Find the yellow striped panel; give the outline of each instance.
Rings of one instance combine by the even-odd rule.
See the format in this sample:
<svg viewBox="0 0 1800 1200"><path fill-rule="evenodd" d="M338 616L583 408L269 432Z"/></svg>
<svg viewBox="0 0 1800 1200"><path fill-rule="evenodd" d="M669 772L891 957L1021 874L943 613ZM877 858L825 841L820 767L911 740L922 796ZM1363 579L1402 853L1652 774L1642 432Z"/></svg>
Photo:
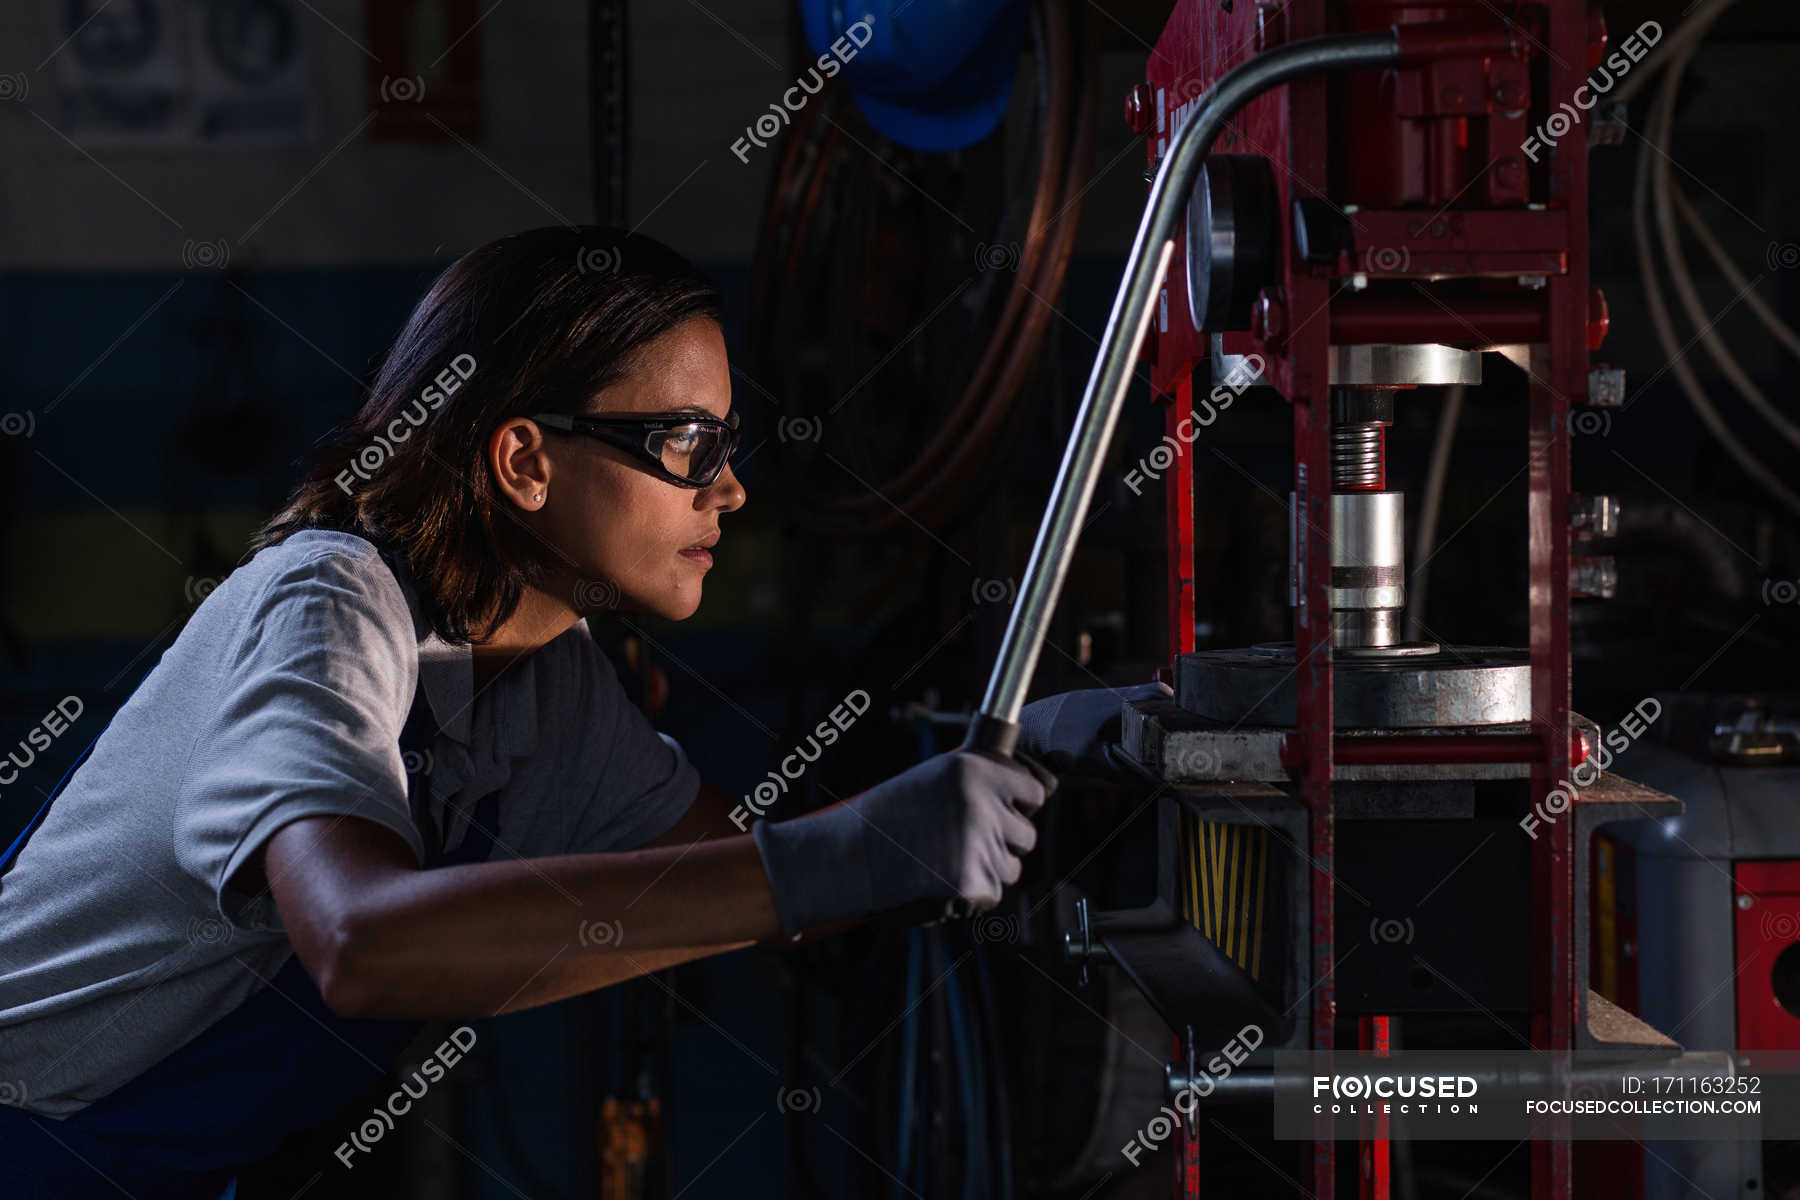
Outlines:
<svg viewBox="0 0 1800 1200"><path fill-rule="evenodd" d="M1263 826L1203 821L1184 808L1178 815L1177 907L1182 918L1199 930L1254 979L1261 981L1261 956L1269 888L1269 831Z"/></svg>

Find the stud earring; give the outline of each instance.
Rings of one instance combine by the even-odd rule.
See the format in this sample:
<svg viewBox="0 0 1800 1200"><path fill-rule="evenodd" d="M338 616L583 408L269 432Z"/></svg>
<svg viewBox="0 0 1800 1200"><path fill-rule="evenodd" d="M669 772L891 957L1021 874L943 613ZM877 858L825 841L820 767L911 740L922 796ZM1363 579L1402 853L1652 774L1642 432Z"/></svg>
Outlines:
<svg viewBox="0 0 1800 1200"><path fill-rule="evenodd" d="M543 498L543 493L539 493L534 496L534 501L542 502Z"/></svg>

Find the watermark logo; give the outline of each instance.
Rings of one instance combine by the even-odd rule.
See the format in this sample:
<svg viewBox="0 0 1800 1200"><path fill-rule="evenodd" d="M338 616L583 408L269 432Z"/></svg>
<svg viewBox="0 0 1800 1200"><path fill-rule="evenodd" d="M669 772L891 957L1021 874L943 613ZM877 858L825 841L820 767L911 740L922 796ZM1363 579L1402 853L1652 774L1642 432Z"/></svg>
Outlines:
<svg viewBox="0 0 1800 1200"><path fill-rule="evenodd" d="M575 269L578 274L616 274L620 268L623 260L623 253L620 247L613 245L583 247L576 255Z"/></svg>
<svg viewBox="0 0 1800 1200"><path fill-rule="evenodd" d="M990 911L973 920L969 927L973 941L983 944L993 944L1012 945L1020 942L1023 932L1020 919L1015 914L1002 914Z"/></svg>
<svg viewBox="0 0 1800 1200"><path fill-rule="evenodd" d="M233 928L229 923L216 916L194 917L189 923L187 932L189 944L197 946L214 946L226 944L232 940Z"/></svg>
<svg viewBox="0 0 1800 1200"><path fill-rule="evenodd" d="M1205 1064L1203 1070L1176 1093L1172 1105L1165 1105L1122 1149L1121 1154L1135 1167L1140 1166L1139 1158L1143 1153L1155 1151L1184 1121L1191 1120L1200 1101L1212 1095L1219 1085L1263 1043L1265 1035L1260 1025L1248 1024L1221 1047Z"/></svg>
<svg viewBox="0 0 1800 1200"><path fill-rule="evenodd" d="M1568 427L1571 434L1577 436L1604 436L1610 434L1612 421L1612 414L1609 409L1588 407L1571 410L1568 414Z"/></svg>
<svg viewBox="0 0 1800 1200"><path fill-rule="evenodd" d="M422 100L424 92L424 82L422 76L402 77L387 76L378 84L377 93L380 101L385 104L397 104L416 103Z"/></svg>
<svg viewBox="0 0 1800 1200"><path fill-rule="evenodd" d="M455 1065L476 1042L476 1034L470 1026L462 1025L452 1030L447 1038L412 1073L411 1080L402 1080L401 1087L378 1103L337 1148L335 1154L346 1169L354 1169L352 1158L358 1153L367 1153L396 1127L397 1118L406 1115L415 1101L423 1097L431 1085L441 1081L449 1068Z"/></svg>
<svg viewBox="0 0 1800 1200"><path fill-rule="evenodd" d="M4 759L0 759L0 786L9 786L18 781L18 771L30 768L39 753L47 751L54 741L69 729L84 711L84 703L72 693L56 703L26 734L17 744L17 749L8 751Z"/></svg>
<svg viewBox="0 0 1800 1200"><path fill-rule="evenodd" d="M1212 778L1223 769L1220 755L1212 749L1203 745L1180 746L1165 756L1170 776L1177 778L1200 779Z"/></svg>
<svg viewBox="0 0 1800 1200"><path fill-rule="evenodd" d="M819 1112L822 1105L822 1092L817 1086L809 1088L778 1088L776 1102L778 1111L785 1113L797 1113L802 1114Z"/></svg>
<svg viewBox="0 0 1800 1200"><path fill-rule="evenodd" d="M1211 426L1223 411L1262 374L1266 363L1260 355L1252 353L1243 357L1233 368L1230 375L1177 424L1174 434L1166 434L1126 475L1124 481L1136 496L1142 494L1141 485L1147 480L1160 480L1162 473L1177 461L1185 446L1191 445L1199 435L1199 429Z"/></svg>
<svg viewBox="0 0 1800 1200"><path fill-rule="evenodd" d="M779 799L787 794L790 785L804 774L806 767L819 759L823 748L834 744L869 708L872 702L868 692L855 688L818 723L803 745L798 746L783 759L728 815L740 832L747 831L750 818L763 816Z"/></svg>
<svg viewBox="0 0 1800 1200"><path fill-rule="evenodd" d="M1314 1113L1325 1112L1324 1095L1331 1096L1330 1110L1333 1114L1387 1111L1385 1103L1356 1107L1357 1101L1469 1101L1479 1093L1479 1083L1474 1077L1465 1075L1381 1075L1332 1073L1310 1077ZM1475 1113L1479 1105L1453 1103L1449 1111ZM1444 1111L1440 1103L1435 1109L1421 1107L1419 1111Z"/></svg>
<svg viewBox="0 0 1800 1200"><path fill-rule="evenodd" d="M334 480L346 495L351 495L353 480L369 481L410 436L413 429L417 428L471 377L477 365L474 357L466 352L456 355L422 390L419 398L398 416L389 420L381 432L355 455L350 465L335 475Z"/></svg>
<svg viewBox="0 0 1800 1200"><path fill-rule="evenodd" d="M1017 271L1021 258L1021 246L1017 243L982 243L977 248L976 259L979 270L994 270Z"/></svg>
<svg viewBox="0 0 1800 1200"><path fill-rule="evenodd" d="M777 423L777 438L784 443L818 443L822 434L822 420L816 416L792 416L781 418Z"/></svg>
<svg viewBox="0 0 1800 1200"><path fill-rule="evenodd" d="M0 436L15 437L30 437L35 435L35 412L31 410L5 412L0 415Z"/></svg>
<svg viewBox="0 0 1800 1200"><path fill-rule="evenodd" d="M745 130L744 135L733 142L730 147L741 163L748 164L750 147L761 149L790 123L791 116L804 108L809 99L823 88L824 80L834 77L873 37L871 21L865 18L850 25L842 36L831 43L828 52L819 56L814 66L796 80L766 112L758 116Z"/></svg>
<svg viewBox="0 0 1800 1200"><path fill-rule="evenodd" d="M1365 274L1378 275L1403 274L1410 270L1410 249L1405 247L1369 247L1363 254L1363 270Z"/></svg>
<svg viewBox="0 0 1800 1200"><path fill-rule="evenodd" d="M1539 826L1549 824L1571 807L1582 790L1593 785L1614 760L1614 756L1624 752L1661 715L1662 707L1654 697L1647 697L1622 718L1618 726L1608 731L1586 759L1570 771L1570 778L1563 780L1519 820L1520 828L1536 841Z"/></svg>
<svg viewBox="0 0 1800 1200"><path fill-rule="evenodd" d="M1777 912L1766 909L1761 915L1760 926L1762 936L1766 941L1785 943L1800 939L1800 916L1789 912Z"/></svg>
<svg viewBox="0 0 1800 1200"><path fill-rule="evenodd" d="M229 246L224 238L213 241L204 241L189 239L184 242L181 257L184 267L191 270L221 270L229 265Z"/></svg>
<svg viewBox="0 0 1800 1200"><path fill-rule="evenodd" d="M999 603L1010 604L1014 602L1017 592L1016 581L1011 577L1004 579L975 579L971 585L971 597L973 602L977 604Z"/></svg>
<svg viewBox="0 0 1800 1200"><path fill-rule="evenodd" d="M596 920L581 923L578 930L578 942L583 948L606 949L614 949L622 945L623 939L622 924L616 920L610 921Z"/></svg>
<svg viewBox="0 0 1800 1200"><path fill-rule="evenodd" d="M1370 921L1370 941L1376 944L1411 944L1414 938L1414 926L1411 917L1404 918L1375 918Z"/></svg>
<svg viewBox="0 0 1800 1200"><path fill-rule="evenodd" d="M607 579L584 580L577 581L572 595L577 612L615 609L620 603L621 592L617 584Z"/></svg>
<svg viewBox="0 0 1800 1200"><path fill-rule="evenodd" d="M1594 108L1616 83L1661 40L1662 26L1648 19L1619 45L1573 94L1570 101L1565 101L1521 143L1521 149L1533 163L1539 162L1538 151L1555 147L1558 141L1581 123L1584 113Z"/></svg>
<svg viewBox="0 0 1800 1200"><path fill-rule="evenodd" d="M1762 587L1762 598L1766 605L1785 605L1800 602L1800 581L1789 579L1764 579Z"/></svg>

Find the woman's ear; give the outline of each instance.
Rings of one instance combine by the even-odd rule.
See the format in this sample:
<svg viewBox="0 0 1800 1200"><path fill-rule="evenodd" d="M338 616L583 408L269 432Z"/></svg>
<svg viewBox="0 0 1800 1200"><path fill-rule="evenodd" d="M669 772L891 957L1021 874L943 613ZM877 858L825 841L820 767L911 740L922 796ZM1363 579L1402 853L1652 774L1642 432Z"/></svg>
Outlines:
<svg viewBox="0 0 1800 1200"><path fill-rule="evenodd" d="M487 460L501 494L526 511L538 511L546 502L552 469L547 440L539 426L527 417L516 417L502 422L490 433L487 443Z"/></svg>

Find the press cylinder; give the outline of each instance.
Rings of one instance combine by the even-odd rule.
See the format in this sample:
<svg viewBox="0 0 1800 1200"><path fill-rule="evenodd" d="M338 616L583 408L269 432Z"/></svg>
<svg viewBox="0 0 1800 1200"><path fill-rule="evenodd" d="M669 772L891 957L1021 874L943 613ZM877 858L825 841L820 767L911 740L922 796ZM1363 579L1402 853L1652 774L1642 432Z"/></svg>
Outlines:
<svg viewBox="0 0 1800 1200"><path fill-rule="evenodd" d="M1395 491L1346 491L1330 496L1331 536L1330 599L1333 647L1388 647L1402 640L1404 599L1404 493Z"/></svg>

